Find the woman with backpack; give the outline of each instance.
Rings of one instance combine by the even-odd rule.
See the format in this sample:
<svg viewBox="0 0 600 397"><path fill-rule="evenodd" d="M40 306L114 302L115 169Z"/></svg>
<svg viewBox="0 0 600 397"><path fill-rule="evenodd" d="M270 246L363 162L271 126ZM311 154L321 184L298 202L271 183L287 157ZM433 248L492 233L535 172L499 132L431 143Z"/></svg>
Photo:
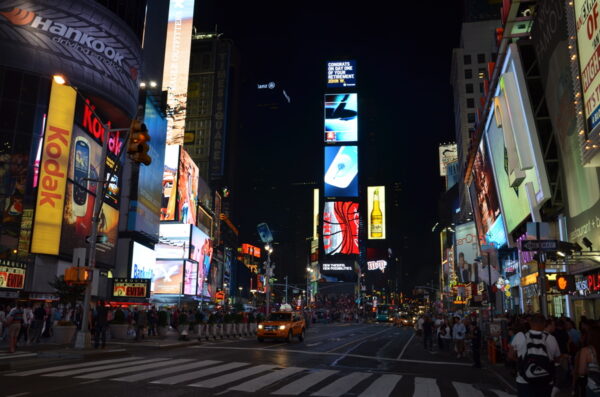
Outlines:
<svg viewBox="0 0 600 397"><path fill-rule="evenodd" d="M600 327L594 326L589 329L587 336L587 345L580 350L578 361L577 370L577 374L580 378L587 376L586 389L586 397L600 396L600 366L598 358L598 354L600 353Z"/></svg>

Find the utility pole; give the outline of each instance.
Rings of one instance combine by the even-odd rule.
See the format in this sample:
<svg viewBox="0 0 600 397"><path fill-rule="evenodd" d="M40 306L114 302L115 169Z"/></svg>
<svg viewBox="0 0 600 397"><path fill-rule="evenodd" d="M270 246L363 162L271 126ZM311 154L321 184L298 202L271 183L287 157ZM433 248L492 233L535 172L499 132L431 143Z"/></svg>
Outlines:
<svg viewBox="0 0 600 397"><path fill-rule="evenodd" d="M268 316L270 312L270 293L271 295L270 281L272 276L272 272L274 267L271 266L271 257L272 249L268 244L266 247L267 255L267 259L265 271L266 285L266 311L265 315Z"/></svg>
<svg viewBox="0 0 600 397"><path fill-rule="evenodd" d="M286 274L285 279L285 302L287 305L288 301L288 277Z"/></svg>

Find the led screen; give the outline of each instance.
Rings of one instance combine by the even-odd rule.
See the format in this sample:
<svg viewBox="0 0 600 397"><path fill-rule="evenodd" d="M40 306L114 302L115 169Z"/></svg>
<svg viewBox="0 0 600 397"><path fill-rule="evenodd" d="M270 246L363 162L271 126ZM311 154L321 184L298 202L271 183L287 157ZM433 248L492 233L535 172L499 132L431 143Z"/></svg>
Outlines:
<svg viewBox="0 0 600 397"><path fill-rule="evenodd" d="M163 171L162 188L162 198L160 219L161 221L170 220L175 220L176 212L177 190L177 183L179 160L179 156L180 146L170 145L165 147L165 158Z"/></svg>
<svg viewBox="0 0 600 397"><path fill-rule="evenodd" d="M156 262L156 255L155 251L145 246L135 242L133 244L132 252L131 273L131 278L152 278L153 270L155 266Z"/></svg>
<svg viewBox="0 0 600 397"><path fill-rule="evenodd" d="M198 263L189 261L186 261L185 265L184 286L184 295L196 295L198 274Z"/></svg>
<svg viewBox="0 0 600 397"><path fill-rule="evenodd" d="M454 144L440 145L439 148L439 158L440 176L447 176L447 168L449 164L458 161L457 144L453 143Z"/></svg>
<svg viewBox="0 0 600 397"><path fill-rule="evenodd" d="M459 283L463 283L476 282L476 269L475 260L479 255L479 244L475 222L470 222L454 226L455 227L456 265L455 271Z"/></svg>
<svg viewBox="0 0 600 397"><path fill-rule="evenodd" d="M358 133L357 94L327 94L325 97L325 142L352 142L357 141Z"/></svg>
<svg viewBox="0 0 600 397"><path fill-rule="evenodd" d="M196 227L192 227L192 233L190 258L198 263L197 282L197 295L209 296L208 293L208 289L207 280L209 276L210 268L213 252L213 247L211 239L206 234Z"/></svg>
<svg viewBox="0 0 600 397"><path fill-rule="evenodd" d="M187 224L164 223L160 225L160 242L155 245L156 257L160 259L190 259L191 232L190 230L191 226Z"/></svg>
<svg viewBox="0 0 600 397"><path fill-rule="evenodd" d="M478 217L480 222L479 234L482 238L490 229L500 214L500 210L494 177L490 161L489 153L486 146L482 140L474 161L473 172L474 176L472 185L474 186L474 200L472 200L475 212Z"/></svg>
<svg viewBox="0 0 600 397"><path fill-rule="evenodd" d="M358 151L357 146L343 146L335 147L329 146L325 148L325 160L324 193L326 197L354 197L358 196Z"/></svg>
<svg viewBox="0 0 600 397"><path fill-rule="evenodd" d="M327 63L327 88L352 87L356 86L356 60L350 60L348 61L331 61Z"/></svg>
<svg viewBox="0 0 600 397"><path fill-rule="evenodd" d="M326 255L343 254L347 255L359 253L358 237L359 219L359 214L358 203L350 202L334 201L336 202L325 202L323 213L323 241L324 251Z"/></svg>
<svg viewBox="0 0 600 397"><path fill-rule="evenodd" d="M196 222L198 190L198 175L199 171L197 166L185 150L181 148L180 153L178 177L177 189L177 203L178 221L184 223L191 224L195 224Z"/></svg>
<svg viewBox="0 0 600 397"><path fill-rule="evenodd" d="M157 259L156 264L153 270L152 284L151 289L154 294L180 294L182 288L184 268L184 261L178 260L165 260Z"/></svg>
<svg viewBox="0 0 600 397"><path fill-rule="evenodd" d="M367 211L368 220L367 227L368 239L386 239L386 219L385 196L385 186L369 186L367 190L367 202L368 206Z"/></svg>

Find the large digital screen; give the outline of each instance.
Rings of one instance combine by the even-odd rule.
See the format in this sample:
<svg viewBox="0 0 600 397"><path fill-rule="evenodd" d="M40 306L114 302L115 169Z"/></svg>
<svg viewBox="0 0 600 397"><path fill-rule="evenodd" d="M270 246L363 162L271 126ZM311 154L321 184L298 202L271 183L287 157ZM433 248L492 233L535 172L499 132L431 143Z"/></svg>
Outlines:
<svg viewBox="0 0 600 397"><path fill-rule="evenodd" d="M132 253L131 272L131 278L145 278L152 279L153 272L156 262L156 255L155 251L143 245L133 241Z"/></svg>
<svg viewBox="0 0 600 397"><path fill-rule="evenodd" d="M152 163L148 166L143 166L139 167L139 175L135 200L130 202L130 211L128 221L128 230L142 232L152 237L157 241L159 236L159 223L161 211L161 200L162 196L161 183L164 170L165 157L164 146L165 148L167 121L161 115L156 107L149 98L146 101L144 120L151 138L151 143L149 146L149 154L152 159Z"/></svg>
<svg viewBox="0 0 600 397"><path fill-rule="evenodd" d="M154 268L152 280L152 292L155 294L181 294L182 288L184 268L184 261L178 260L165 260L157 259L156 264Z"/></svg>
<svg viewBox="0 0 600 397"><path fill-rule="evenodd" d="M197 295L209 296L208 291L208 285L207 280L209 276L211 263L213 254L213 245L209 236L196 227L192 227L192 234L191 243L190 258L198 263L197 282Z"/></svg>
<svg viewBox="0 0 600 397"><path fill-rule="evenodd" d="M358 138L358 111L357 94L354 93L350 94L329 94L325 95L325 142L355 142Z"/></svg>
<svg viewBox="0 0 600 397"><path fill-rule="evenodd" d="M476 215L479 219L480 223L478 230L480 236L480 240L484 241L484 236L490 229L496 220L500 215L500 209L496 187L488 150L483 139L475 157L473 169L473 174L474 198L472 201Z"/></svg>
<svg viewBox="0 0 600 397"><path fill-rule="evenodd" d="M327 63L327 88L352 87L356 86L356 60L350 60L348 61L331 61Z"/></svg>
<svg viewBox="0 0 600 397"><path fill-rule="evenodd" d="M581 85L583 89L583 101L588 130L591 133L594 128L600 123L600 96L599 92L600 80L600 75L598 72L598 51L600 51L600 29L598 29L598 11L600 0L575 0L574 5L575 16L577 31L577 42L581 75Z"/></svg>
<svg viewBox="0 0 600 397"><path fill-rule="evenodd" d="M359 221L359 212L358 203L343 201L336 201L332 202L325 202L323 213L323 243L324 251L326 255L342 254L347 255L359 253L358 235Z"/></svg>
<svg viewBox="0 0 600 397"><path fill-rule="evenodd" d="M447 168L449 164L458 161L457 144L453 143L452 144L440 145L439 148L439 158L440 176L447 176Z"/></svg>
<svg viewBox="0 0 600 397"><path fill-rule="evenodd" d="M160 225L160 242L155 245L156 258L163 259L190 259L191 232L190 228L193 227L188 224L168 223L164 223Z"/></svg>
<svg viewBox="0 0 600 397"><path fill-rule="evenodd" d="M325 160L324 193L326 197L354 197L358 196L358 150L357 146L327 146L325 149Z"/></svg>
<svg viewBox="0 0 600 397"><path fill-rule="evenodd" d="M160 220L163 221L176 220L176 215L177 189L177 184L180 146L174 145L166 145L165 152L162 185L162 198Z"/></svg>
<svg viewBox="0 0 600 397"><path fill-rule="evenodd" d="M179 168L178 174L177 193L178 198L177 203L178 221L184 223L191 224L195 224L197 220L198 178L199 171L197 166L186 151L182 148L180 151Z"/></svg>
<svg viewBox="0 0 600 397"><path fill-rule="evenodd" d="M367 189L367 227L368 239L386 239L386 218L385 195L385 186L369 186Z"/></svg>
<svg viewBox="0 0 600 397"><path fill-rule="evenodd" d="M197 288L198 274L198 263L190 261L186 261L185 264L184 287L184 295L196 295Z"/></svg>
<svg viewBox="0 0 600 397"><path fill-rule="evenodd" d="M475 260L479 255L479 242L475 222L472 221L467 223L461 224L455 226L455 243L456 251L455 272L459 283L463 283L476 282L476 267Z"/></svg>
<svg viewBox="0 0 600 397"><path fill-rule="evenodd" d="M179 0L170 2L169 9L164 62L163 83L162 90L167 92L167 104L173 111L168 121L167 140L167 145L183 145L184 141L188 80L193 26L194 6L194 0Z"/></svg>

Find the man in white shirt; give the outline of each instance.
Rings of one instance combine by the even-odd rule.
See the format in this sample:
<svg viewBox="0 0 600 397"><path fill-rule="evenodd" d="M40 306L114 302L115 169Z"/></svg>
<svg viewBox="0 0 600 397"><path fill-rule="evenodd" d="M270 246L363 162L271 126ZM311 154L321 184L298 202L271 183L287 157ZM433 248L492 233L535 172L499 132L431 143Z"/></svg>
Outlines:
<svg viewBox="0 0 600 397"><path fill-rule="evenodd" d="M552 376L548 384L540 385L535 385L528 383L526 379L522 376L521 369L517 372L516 382L517 382L518 397L531 396L535 397L540 396L550 396L552 392L554 375L553 374L554 363L560 356L560 350L557 342L554 336L544 332L545 325L546 321L544 316L540 314L535 314L529 321L531 328L527 333L520 332L514 336L510 346L509 357L514 360L524 359L528 350L528 342L534 342L537 344L543 344L545 348L545 352L550 360Z"/></svg>
<svg viewBox="0 0 600 397"><path fill-rule="evenodd" d="M462 321L461 322L458 316L454 318L455 323L454 323L452 331L452 335L454 342L455 347L457 354L457 358L463 358L465 349L464 341L466 333L466 328Z"/></svg>

